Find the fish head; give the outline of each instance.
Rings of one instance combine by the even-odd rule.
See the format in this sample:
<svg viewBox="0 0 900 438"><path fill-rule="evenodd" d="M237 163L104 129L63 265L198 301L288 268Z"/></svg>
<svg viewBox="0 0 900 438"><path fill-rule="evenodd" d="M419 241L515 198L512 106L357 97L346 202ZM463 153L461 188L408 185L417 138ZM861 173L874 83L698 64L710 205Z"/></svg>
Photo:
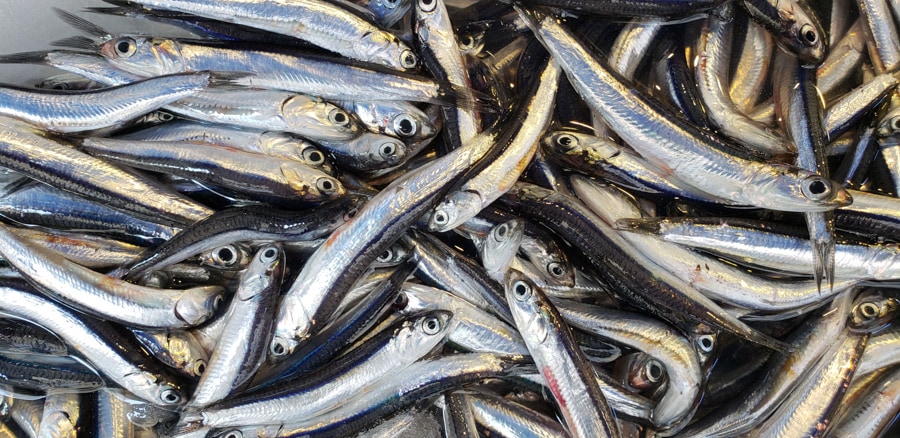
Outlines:
<svg viewBox="0 0 900 438"><path fill-rule="evenodd" d="M848 327L852 332L861 333L874 333L883 329L889 325L900 308L900 302L896 299L892 297L886 297L878 289L869 289L862 292L858 295L854 301L848 321Z"/></svg>
<svg viewBox="0 0 900 438"><path fill-rule="evenodd" d="M206 368L208 356L204 350L200 348L198 343L190 332L186 331L182 331L178 333L174 333L168 331L162 334L165 338L165 346L171 361L177 368L182 373L192 377L200 377Z"/></svg>
<svg viewBox="0 0 900 438"><path fill-rule="evenodd" d="M189 326L196 326L209 319L215 312L224 299L223 295L224 289L219 286L203 286L185 289L175 306L175 312L179 319L183 321Z"/></svg>
<svg viewBox="0 0 900 438"><path fill-rule="evenodd" d="M455 326L452 319L453 313L445 310L433 310L406 320L401 328L394 337L394 342L398 343L401 353L405 357L421 356L425 352L430 351L445 340L448 334Z"/></svg>
<svg viewBox="0 0 900 438"><path fill-rule="evenodd" d="M270 344L269 353L269 361L278 362L284 359L298 347L301 341L305 340L310 334L314 322L299 298L293 294L283 297L278 308L273 339Z"/></svg>
<svg viewBox="0 0 900 438"><path fill-rule="evenodd" d="M365 147L367 151L368 158L373 162L383 163L388 167L399 165L408 157L409 150L404 143L392 137L384 135L371 133L366 132L359 138L366 143Z"/></svg>
<svg viewBox="0 0 900 438"><path fill-rule="evenodd" d="M549 336L550 325L547 321L547 311L546 307L549 303L546 298L533 281L520 271L510 269L506 284L506 296L516 327L527 343L535 345L543 343Z"/></svg>
<svg viewBox="0 0 900 438"><path fill-rule="evenodd" d="M743 192L755 205L762 206L776 210L796 212L806 212L827 211L852 204L852 198L847 190L836 182L817 174L792 166L781 164L770 164L753 175L742 188Z"/></svg>
<svg viewBox="0 0 900 438"><path fill-rule="evenodd" d="M187 401L181 388L163 375L144 371L123 376L121 377L128 382L126 387L135 395L156 405L169 406L173 407L183 405Z"/></svg>
<svg viewBox="0 0 900 438"><path fill-rule="evenodd" d="M876 130L876 135L883 138L889 138L892 146L896 146L899 141L900 143L900 138L897 137L900 132L900 111L893 111L892 113L887 115L878 123Z"/></svg>
<svg viewBox="0 0 900 438"><path fill-rule="evenodd" d="M478 193L471 191L456 191L447 196L442 203L438 205L428 220L428 226L430 231L437 232L445 232L453 229L475 216L482 210L482 198Z"/></svg>
<svg viewBox="0 0 900 438"><path fill-rule="evenodd" d="M142 77L148 77L165 75L184 72L185 68L179 45L175 40L137 36L122 36L108 40L100 46L100 54L111 64L117 68Z"/></svg>
<svg viewBox="0 0 900 438"><path fill-rule="evenodd" d="M551 132L543 137L541 141L543 149L549 156L556 157L564 162L575 166L592 165L601 162L605 162L619 155L622 151L621 147L610 140L579 132L562 130Z"/></svg>
<svg viewBox="0 0 900 438"><path fill-rule="evenodd" d="M514 219L497 225L491 229L487 237L481 246L481 251L482 261L486 269L490 272L497 272L499 275L504 276L513 258L517 252L524 236L525 222L520 219Z"/></svg>
<svg viewBox="0 0 900 438"><path fill-rule="evenodd" d="M783 25L778 34L778 41L782 47L796 56L802 65L815 67L821 65L825 58L828 49L825 31L814 13L805 1L779 2L779 11Z"/></svg>
<svg viewBox="0 0 900 438"><path fill-rule="evenodd" d="M440 308L444 308L443 304L440 304L441 300L440 291L429 287L411 283L406 283L391 306L398 311L397 312L404 315L411 315L421 313L425 311L436 310Z"/></svg>
<svg viewBox="0 0 900 438"><path fill-rule="evenodd" d="M299 198L316 201L336 199L346 193L342 183L335 178L321 173L315 170L301 164L289 162L284 162L280 167L281 172L294 194ZM317 174L319 175L311 175L311 173Z"/></svg>
<svg viewBox="0 0 900 438"><path fill-rule="evenodd" d="M273 288L276 288L280 286L284 270L283 257L283 253L279 244L271 244L263 247L258 250L244 273L242 275L238 289L235 294L236 299L243 301L247 301L271 292Z"/></svg>
<svg viewBox="0 0 900 438"><path fill-rule="evenodd" d="M331 164L324 153L315 145L307 141L283 132L268 131L260 134L260 148L263 153L274 156L283 157L298 161L331 175L335 173L334 167Z"/></svg>
<svg viewBox="0 0 900 438"><path fill-rule="evenodd" d="M416 69L419 65L419 60L416 54L411 50L396 36L392 33L383 31L369 33L365 36L366 44L362 44L355 46L358 48L367 48L368 50L360 56L376 64L384 65L402 71L410 71Z"/></svg>
<svg viewBox="0 0 900 438"><path fill-rule="evenodd" d="M234 271L244 269L250 262L250 249L247 245L241 244L227 244L212 249L200 255L200 263L220 270L227 270Z"/></svg>
<svg viewBox="0 0 900 438"><path fill-rule="evenodd" d="M406 243L401 240L396 242L382 252L370 266L374 268L394 267L404 262L412 256L412 250Z"/></svg>
<svg viewBox="0 0 900 438"><path fill-rule="evenodd" d="M294 129L308 130L313 127L321 127L321 137L338 140L352 138L360 133L360 128L351 115L336 105L325 101L317 97L299 94L290 97L282 103L281 115L287 126Z"/></svg>

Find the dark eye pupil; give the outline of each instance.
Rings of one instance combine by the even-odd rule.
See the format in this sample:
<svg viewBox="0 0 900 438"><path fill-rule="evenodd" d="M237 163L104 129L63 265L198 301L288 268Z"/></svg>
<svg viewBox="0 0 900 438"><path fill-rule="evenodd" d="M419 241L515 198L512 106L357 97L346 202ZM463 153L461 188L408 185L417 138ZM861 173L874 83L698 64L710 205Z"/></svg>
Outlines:
<svg viewBox="0 0 900 438"><path fill-rule="evenodd" d="M335 114L334 118L337 123L342 123L346 121L346 117L343 113L339 112Z"/></svg>
<svg viewBox="0 0 900 438"><path fill-rule="evenodd" d="M217 254L221 261L227 262L233 259L234 255L230 248L221 248L218 252Z"/></svg>
<svg viewBox="0 0 900 438"><path fill-rule="evenodd" d="M123 41L118 43L116 47L118 52L123 53L128 53L128 52L130 48L130 44L126 41Z"/></svg>
<svg viewBox="0 0 900 438"><path fill-rule="evenodd" d="M810 193L817 195L822 194L826 192L827 188L824 182L816 180L810 183L809 188Z"/></svg>
<svg viewBox="0 0 900 438"><path fill-rule="evenodd" d="M560 145L565 146L569 146L573 143L571 138L567 136L562 136L564 137L560 137L558 141Z"/></svg>
<svg viewBox="0 0 900 438"><path fill-rule="evenodd" d="M323 156L319 152L315 151L311 153L310 154L310 160L314 162L318 162L323 160Z"/></svg>
<svg viewBox="0 0 900 438"><path fill-rule="evenodd" d="M264 254L266 258L274 258L276 254L276 251L273 249L268 249Z"/></svg>
<svg viewBox="0 0 900 438"><path fill-rule="evenodd" d="M412 133L413 129L412 123L409 119L405 119L400 122L400 129L401 133L405 134L409 134Z"/></svg>
<svg viewBox="0 0 900 438"><path fill-rule="evenodd" d="M804 36L806 40L810 43L814 43L815 42L817 38L815 32L811 30L809 30L805 32Z"/></svg>

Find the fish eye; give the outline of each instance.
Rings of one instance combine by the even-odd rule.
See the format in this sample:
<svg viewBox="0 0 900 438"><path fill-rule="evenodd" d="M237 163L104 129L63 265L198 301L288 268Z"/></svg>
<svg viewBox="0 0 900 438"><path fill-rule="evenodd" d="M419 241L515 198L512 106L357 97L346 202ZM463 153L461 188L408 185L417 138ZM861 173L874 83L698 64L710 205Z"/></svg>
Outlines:
<svg viewBox="0 0 900 438"><path fill-rule="evenodd" d="M196 376L201 376L205 371L207 366L206 361L202 360L203 359L199 359L194 362L193 369L193 374Z"/></svg>
<svg viewBox="0 0 900 438"><path fill-rule="evenodd" d="M447 214L443 211L439 210L440 211L435 212L432 219L435 224L440 225L445 225L449 222L449 218Z"/></svg>
<svg viewBox="0 0 900 438"><path fill-rule="evenodd" d="M390 261L393 257L393 251L390 249L386 249L377 259L377 261L383 263Z"/></svg>
<svg viewBox="0 0 900 438"><path fill-rule="evenodd" d="M559 278L565 275L565 270L562 264L558 262L552 262L547 265L547 271L551 276Z"/></svg>
<svg viewBox="0 0 900 438"><path fill-rule="evenodd" d="M315 165L319 165L323 164L325 160L325 156L321 151L314 149L310 148L303 151L302 155L310 164Z"/></svg>
<svg viewBox="0 0 900 438"><path fill-rule="evenodd" d="M288 353L288 349L283 340L279 338L275 338L272 343L270 348L271 352L274 356L279 357L283 356Z"/></svg>
<svg viewBox="0 0 900 438"><path fill-rule="evenodd" d="M114 47L116 55L123 58L128 58L135 54L137 49L137 44L134 39L129 37L119 39L115 44Z"/></svg>
<svg viewBox="0 0 900 438"><path fill-rule="evenodd" d="M230 430L225 433L225 434L221 435L221 438L243 438L243 434L241 431L237 430Z"/></svg>
<svg viewBox="0 0 900 438"><path fill-rule="evenodd" d="M698 347L700 348L701 352L706 353L711 353L715 345L714 341L713 336L709 335L703 335L698 337L697 342Z"/></svg>
<svg viewBox="0 0 900 438"><path fill-rule="evenodd" d="M357 208L353 208L345 214L344 220L346 221L353 218L358 214L358 210Z"/></svg>
<svg viewBox="0 0 900 438"><path fill-rule="evenodd" d="M895 131L900 131L900 116L896 116L898 117L893 117L890 124L891 128Z"/></svg>
<svg viewBox="0 0 900 438"><path fill-rule="evenodd" d="M278 254L278 250L273 247L268 247L264 251L260 253L260 261L264 263L270 263L277 259Z"/></svg>
<svg viewBox="0 0 900 438"><path fill-rule="evenodd" d="M380 149L380 153L383 158L390 158L396 153L398 148L396 144L392 142L388 142L383 144Z"/></svg>
<svg viewBox="0 0 900 438"><path fill-rule="evenodd" d="M811 46L815 45L818 41L818 35L813 25L809 24L804 24L800 30L800 34L802 42L806 45Z"/></svg>
<svg viewBox="0 0 900 438"><path fill-rule="evenodd" d="M416 133L417 127L417 123L410 115L406 114L402 114L396 117L395 117L392 123L395 132L402 137L409 137Z"/></svg>
<svg viewBox="0 0 900 438"><path fill-rule="evenodd" d="M395 9L399 4L401 0L382 0L382 4L383 4L385 8L391 9Z"/></svg>
<svg viewBox="0 0 900 438"><path fill-rule="evenodd" d="M496 231L496 235L498 239L502 241L507 239L508 235L508 225L504 223L499 226L498 227Z"/></svg>
<svg viewBox="0 0 900 438"><path fill-rule="evenodd" d="M213 252L213 260L225 266L230 266L237 262L237 254L234 248L229 245L221 247Z"/></svg>
<svg viewBox="0 0 900 438"><path fill-rule="evenodd" d="M655 360L651 360L647 362L644 368L645 373L649 381L655 383L659 382L664 377L665 371L661 364Z"/></svg>
<svg viewBox="0 0 900 438"><path fill-rule="evenodd" d="M579 143L578 139L574 136L570 134L561 134L556 138L556 143L565 150L570 150L576 147Z"/></svg>
<svg viewBox="0 0 900 438"><path fill-rule="evenodd" d="M874 303L870 302L862 302L858 307L858 312L860 316L867 320L873 319L877 317L880 313L880 309L878 305Z"/></svg>
<svg viewBox="0 0 900 438"><path fill-rule="evenodd" d="M157 114L158 120L162 122L168 122L174 120L175 116L174 115L167 112L162 111L158 111Z"/></svg>
<svg viewBox="0 0 900 438"><path fill-rule="evenodd" d="M832 192L830 182L821 176L812 176L807 178L802 182L801 187L802 194L809 200L820 201L827 199L831 196Z"/></svg>
<svg viewBox="0 0 900 438"><path fill-rule="evenodd" d="M409 300L406 294L401 292L397 296L393 301L392 306L396 309L405 309L408 304Z"/></svg>
<svg viewBox="0 0 900 438"><path fill-rule="evenodd" d="M433 335L439 333L441 329L441 323L439 319L435 317L428 317L423 323L423 332L428 335Z"/></svg>
<svg viewBox="0 0 900 438"><path fill-rule="evenodd" d="M160 397L162 402L166 404L178 404L181 400L181 396L177 390L171 389L167 389L162 392Z"/></svg>
<svg viewBox="0 0 900 438"><path fill-rule="evenodd" d="M344 111L338 108L334 108L328 115L328 120L335 125L341 127L350 127L350 118L348 114Z"/></svg>
<svg viewBox="0 0 900 438"><path fill-rule="evenodd" d="M401 66L407 69L411 69L416 67L418 63L418 59L416 55L412 51L407 49L402 52L400 56L400 62ZM428 1L434 2L434 0L425 0Z"/></svg>
<svg viewBox="0 0 900 438"><path fill-rule="evenodd" d="M216 295L213 300L212 307L213 311L217 310L221 304L224 300L224 297L221 295Z"/></svg>
<svg viewBox="0 0 900 438"><path fill-rule="evenodd" d="M473 36L471 35L465 35L460 43L460 49L465 51L466 50L470 50L474 48L475 44L475 40Z"/></svg>
<svg viewBox="0 0 900 438"><path fill-rule="evenodd" d="M54 90L60 90L64 91L72 89L71 88L71 86L67 83L55 83L57 84L53 84L50 88Z"/></svg>
<svg viewBox="0 0 900 438"><path fill-rule="evenodd" d="M524 281L519 280L512 284L512 289L513 295L516 299L520 301L524 301L528 299L532 294L532 289L530 285Z"/></svg>
<svg viewBox="0 0 900 438"><path fill-rule="evenodd" d="M426 12L430 12L434 10L436 6L437 0L419 0L419 7L422 11Z"/></svg>
<svg viewBox="0 0 900 438"><path fill-rule="evenodd" d="M324 193L330 193L336 191L338 186L335 181L330 178L323 178L316 179L316 186L318 190Z"/></svg>

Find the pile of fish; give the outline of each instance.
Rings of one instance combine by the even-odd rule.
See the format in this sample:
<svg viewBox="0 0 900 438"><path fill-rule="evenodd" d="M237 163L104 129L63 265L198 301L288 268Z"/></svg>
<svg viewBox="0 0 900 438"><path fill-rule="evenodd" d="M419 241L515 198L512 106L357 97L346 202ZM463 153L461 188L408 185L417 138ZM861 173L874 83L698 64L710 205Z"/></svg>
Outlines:
<svg viewBox="0 0 900 438"><path fill-rule="evenodd" d="M883 436L900 410L900 328L890 325L900 311L900 126L900 9L897 1L711 0L483 0L460 3L440 0L105 0L109 5L56 13L78 33L49 51L0 54L0 63L52 66L64 72L29 88L0 86L0 387L0 436L183 437L370 436L398 437ZM98 14L167 23L194 36L113 34L91 22Z"/></svg>

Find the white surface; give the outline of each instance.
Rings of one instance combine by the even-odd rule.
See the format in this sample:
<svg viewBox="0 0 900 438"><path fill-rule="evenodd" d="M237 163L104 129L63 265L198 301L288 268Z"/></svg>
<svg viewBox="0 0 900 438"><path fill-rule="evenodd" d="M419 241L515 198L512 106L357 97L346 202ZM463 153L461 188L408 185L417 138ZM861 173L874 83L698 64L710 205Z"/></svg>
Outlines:
<svg viewBox="0 0 900 438"><path fill-rule="evenodd" d="M110 5L99 0L0 0L0 55L20 52L52 49L51 42L81 34L78 30L70 26L57 16L52 8L56 7L78 15L114 33L166 33L168 27L146 21L129 19L121 17L112 17L84 12L83 8L97 6L101 7ZM31 65L17 66L0 64L0 82L31 86L42 78L61 72L55 69Z"/></svg>

